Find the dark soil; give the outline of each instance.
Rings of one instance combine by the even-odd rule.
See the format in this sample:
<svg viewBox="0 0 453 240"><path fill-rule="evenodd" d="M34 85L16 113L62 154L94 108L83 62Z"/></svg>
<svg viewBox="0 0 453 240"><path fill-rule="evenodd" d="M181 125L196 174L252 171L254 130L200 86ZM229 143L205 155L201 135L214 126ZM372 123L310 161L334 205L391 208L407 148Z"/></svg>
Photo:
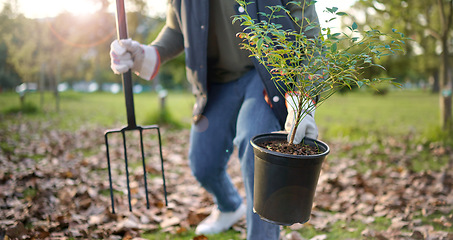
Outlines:
<svg viewBox="0 0 453 240"><path fill-rule="evenodd" d="M273 151L286 154L295 155L314 155L319 154L322 152L315 146L310 146L302 142L298 144L290 144L285 140L271 140L273 141L268 141L258 144L259 146L267 149Z"/></svg>

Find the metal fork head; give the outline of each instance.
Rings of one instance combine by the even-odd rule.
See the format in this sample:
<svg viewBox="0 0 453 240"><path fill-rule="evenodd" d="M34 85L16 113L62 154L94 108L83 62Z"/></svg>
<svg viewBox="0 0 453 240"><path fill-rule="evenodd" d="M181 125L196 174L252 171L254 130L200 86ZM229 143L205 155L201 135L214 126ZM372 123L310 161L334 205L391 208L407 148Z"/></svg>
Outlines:
<svg viewBox="0 0 453 240"><path fill-rule="evenodd" d="M115 214L114 196L113 187L111 167L108 138L109 135L115 133L121 133L123 142L124 157L125 163L126 180L127 184L128 196L129 211L132 211L131 195L128 164L127 144L126 131L139 131L140 137L140 141L141 159L143 168L144 184L146 199L146 205L148 210L150 206L148 194L147 177L145 158L145 154L143 140L143 130L157 130L158 135L159 149L159 154L161 162L161 167L163 183L163 187L165 200L165 205L168 206L167 194L165 177L164 170L164 164L162 152L162 147L160 131L158 125L150 125L148 126L132 126L134 127L127 126L123 128L119 129L115 129L107 130L104 135L105 137L106 152L108 168L110 193L112 209L112 213Z"/></svg>

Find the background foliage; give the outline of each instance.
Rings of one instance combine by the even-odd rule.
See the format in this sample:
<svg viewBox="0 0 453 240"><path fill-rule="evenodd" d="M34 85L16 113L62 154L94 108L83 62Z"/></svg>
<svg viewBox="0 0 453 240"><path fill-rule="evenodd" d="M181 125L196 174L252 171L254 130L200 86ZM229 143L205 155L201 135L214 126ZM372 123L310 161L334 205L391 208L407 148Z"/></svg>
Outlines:
<svg viewBox="0 0 453 240"><path fill-rule="evenodd" d="M56 83L66 82L70 84L80 81L94 81L100 84L108 82L118 82L119 78L111 73L109 56L110 44L116 37L115 15L107 10L109 1L101 0L103 7L93 14L81 17L64 12L53 18L37 19L28 19L20 13L15 11L15 1L6 1L0 14L0 88L4 90L11 90L21 83L39 83L43 79L42 89L52 89L56 87ZM145 43L150 43L164 24L165 20L157 16L151 17L143 10L146 5L146 1L138 0L127 1L129 10L136 10L128 13L129 38ZM186 87L182 55L174 61L162 67L162 83L166 88ZM137 83L149 84L138 78L134 78Z"/></svg>
<svg viewBox="0 0 453 240"><path fill-rule="evenodd" d="M37 19L28 19L18 12L16 0L5 0L0 13L0 91L12 90L21 83L36 83L40 89L56 90L58 83L69 83L70 86L76 82L119 83L120 77L111 74L108 52L110 43L116 36L114 13L108 11L109 4L115 4L110 0L92 0L102 5L98 11L90 15L82 17L65 12L53 18ZM409 1L387 0L359 0L347 11L352 17L343 17L342 22L349 27L354 21L365 30L378 27L384 32L390 32L394 27L414 41L406 45L406 55L375 59L376 63L384 66L388 72L377 72L372 68L363 76L368 78L379 77L393 77L407 88L412 87L431 89L435 93L444 94L450 92L453 85L451 71L453 35L452 22L452 0L441 0L429 1L419 0ZM165 22L161 16L151 16L146 10L146 0L126 0L128 12L128 25L130 37L140 42L149 43L153 40ZM163 65L156 81L146 82L134 76L134 81L152 88L160 86L169 89L189 89L189 85L185 78L184 55ZM449 116L445 109L451 109L448 103L451 99L451 95L447 99L447 105L440 104L441 112L446 112L444 118Z"/></svg>

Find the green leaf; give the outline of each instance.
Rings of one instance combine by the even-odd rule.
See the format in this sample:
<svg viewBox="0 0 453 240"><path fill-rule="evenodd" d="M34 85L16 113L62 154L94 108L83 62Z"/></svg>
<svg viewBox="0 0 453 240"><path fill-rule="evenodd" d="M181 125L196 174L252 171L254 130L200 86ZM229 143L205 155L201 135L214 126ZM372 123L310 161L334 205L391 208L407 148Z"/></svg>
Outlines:
<svg viewBox="0 0 453 240"><path fill-rule="evenodd" d="M356 30L358 27L357 23L355 22L353 23L351 28L353 29L351 30Z"/></svg>
<svg viewBox="0 0 453 240"><path fill-rule="evenodd" d="M395 87L402 88L403 86L403 85L397 82L391 81L391 84L395 86Z"/></svg>
<svg viewBox="0 0 453 240"><path fill-rule="evenodd" d="M254 42L258 40L256 39L260 37L257 35L255 35L251 37L250 40L252 42Z"/></svg>
<svg viewBox="0 0 453 240"><path fill-rule="evenodd" d="M308 31L317 27L314 27L316 26L310 25L306 27L305 30L306 31Z"/></svg>
<svg viewBox="0 0 453 240"><path fill-rule="evenodd" d="M288 5L291 4L299 6L301 5L301 2L297 1L292 1L288 2Z"/></svg>
<svg viewBox="0 0 453 240"><path fill-rule="evenodd" d="M328 20L325 22L331 22L337 19L335 18L337 17L333 17Z"/></svg>
<svg viewBox="0 0 453 240"><path fill-rule="evenodd" d="M326 10L331 13L335 13L338 9L337 7L328 8L327 6Z"/></svg>
<svg viewBox="0 0 453 240"><path fill-rule="evenodd" d="M263 43L263 38L259 38L257 41L256 46L257 46L257 50L260 51L262 47Z"/></svg>
<svg viewBox="0 0 453 240"><path fill-rule="evenodd" d="M331 45L331 49L330 47L332 53L335 53L337 50L337 44L335 43Z"/></svg>
<svg viewBox="0 0 453 240"><path fill-rule="evenodd" d="M279 31L277 32L273 32L273 34L281 39L284 39L285 37L285 36L284 32Z"/></svg>

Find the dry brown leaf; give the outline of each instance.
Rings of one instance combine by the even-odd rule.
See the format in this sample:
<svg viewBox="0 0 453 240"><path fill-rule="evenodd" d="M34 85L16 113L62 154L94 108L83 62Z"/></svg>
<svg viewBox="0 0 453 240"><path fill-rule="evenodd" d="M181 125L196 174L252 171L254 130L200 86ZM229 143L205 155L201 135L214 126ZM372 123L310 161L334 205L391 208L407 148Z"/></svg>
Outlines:
<svg viewBox="0 0 453 240"><path fill-rule="evenodd" d="M209 238L204 235L200 235L196 236L192 239L195 240L209 240L207 239Z"/></svg>
<svg viewBox="0 0 453 240"><path fill-rule="evenodd" d="M167 228L171 226L178 225L181 221L181 219L177 217L171 217L173 218L165 219L165 220L161 222L161 225L160 223L161 228Z"/></svg>

